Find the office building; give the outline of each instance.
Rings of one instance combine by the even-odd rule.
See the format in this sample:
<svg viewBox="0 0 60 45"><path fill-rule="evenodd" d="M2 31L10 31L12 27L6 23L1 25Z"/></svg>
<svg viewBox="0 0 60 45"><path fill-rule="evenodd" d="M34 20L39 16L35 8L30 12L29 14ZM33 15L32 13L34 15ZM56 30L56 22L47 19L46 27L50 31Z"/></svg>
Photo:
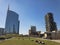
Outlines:
<svg viewBox="0 0 60 45"><path fill-rule="evenodd" d="M36 26L31 26L31 29L29 29L29 35L36 35Z"/></svg>
<svg viewBox="0 0 60 45"><path fill-rule="evenodd" d="M31 29L32 33L36 32L36 26L31 26Z"/></svg>
<svg viewBox="0 0 60 45"><path fill-rule="evenodd" d="M19 18L18 20L19 16L16 12L9 10L9 6L8 8L6 20L5 27L5 33L8 34L19 34Z"/></svg>

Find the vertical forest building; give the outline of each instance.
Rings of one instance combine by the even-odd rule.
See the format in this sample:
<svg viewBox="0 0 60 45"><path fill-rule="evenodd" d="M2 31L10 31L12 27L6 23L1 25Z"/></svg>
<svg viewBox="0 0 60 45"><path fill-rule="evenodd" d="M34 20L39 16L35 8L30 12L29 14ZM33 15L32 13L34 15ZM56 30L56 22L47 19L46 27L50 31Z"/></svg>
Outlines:
<svg viewBox="0 0 60 45"><path fill-rule="evenodd" d="M57 31L57 26L55 20L54 22L53 14L51 13L47 13L47 16L46 14L45 18L46 30L48 32Z"/></svg>

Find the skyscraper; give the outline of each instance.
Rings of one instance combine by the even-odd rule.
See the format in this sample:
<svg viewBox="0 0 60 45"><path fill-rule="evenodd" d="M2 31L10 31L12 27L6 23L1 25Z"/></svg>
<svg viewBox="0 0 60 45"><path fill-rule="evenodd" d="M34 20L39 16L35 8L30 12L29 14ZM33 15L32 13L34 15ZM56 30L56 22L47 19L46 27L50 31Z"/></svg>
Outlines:
<svg viewBox="0 0 60 45"><path fill-rule="evenodd" d="M16 12L9 10L9 6L8 8L6 20L5 27L5 33L8 34L19 34L19 19L18 21L19 16Z"/></svg>
<svg viewBox="0 0 60 45"><path fill-rule="evenodd" d="M53 14L52 13L48 13L45 17L46 27L46 31L48 32L57 31L57 26L55 20L54 22Z"/></svg>

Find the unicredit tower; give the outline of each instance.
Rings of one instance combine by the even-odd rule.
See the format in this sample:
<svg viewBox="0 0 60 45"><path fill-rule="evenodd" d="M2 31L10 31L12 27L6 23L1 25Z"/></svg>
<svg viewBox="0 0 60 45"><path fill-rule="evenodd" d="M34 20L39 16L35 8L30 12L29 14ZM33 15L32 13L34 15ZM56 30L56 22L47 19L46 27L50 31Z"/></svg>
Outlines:
<svg viewBox="0 0 60 45"><path fill-rule="evenodd" d="M5 33L8 34L19 34L19 19L18 21L19 16L16 12L9 10L9 6L8 8L6 20L5 27Z"/></svg>

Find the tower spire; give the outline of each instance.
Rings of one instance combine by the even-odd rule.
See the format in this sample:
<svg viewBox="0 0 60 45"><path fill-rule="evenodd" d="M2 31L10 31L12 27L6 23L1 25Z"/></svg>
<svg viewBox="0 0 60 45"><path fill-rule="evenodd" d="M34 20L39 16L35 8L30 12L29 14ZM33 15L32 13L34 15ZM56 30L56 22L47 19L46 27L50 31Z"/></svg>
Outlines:
<svg viewBox="0 0 60 45"><path fill-rule="evenodd" d="M9 9L9 4L8 6L8 11Z"/></svg>

